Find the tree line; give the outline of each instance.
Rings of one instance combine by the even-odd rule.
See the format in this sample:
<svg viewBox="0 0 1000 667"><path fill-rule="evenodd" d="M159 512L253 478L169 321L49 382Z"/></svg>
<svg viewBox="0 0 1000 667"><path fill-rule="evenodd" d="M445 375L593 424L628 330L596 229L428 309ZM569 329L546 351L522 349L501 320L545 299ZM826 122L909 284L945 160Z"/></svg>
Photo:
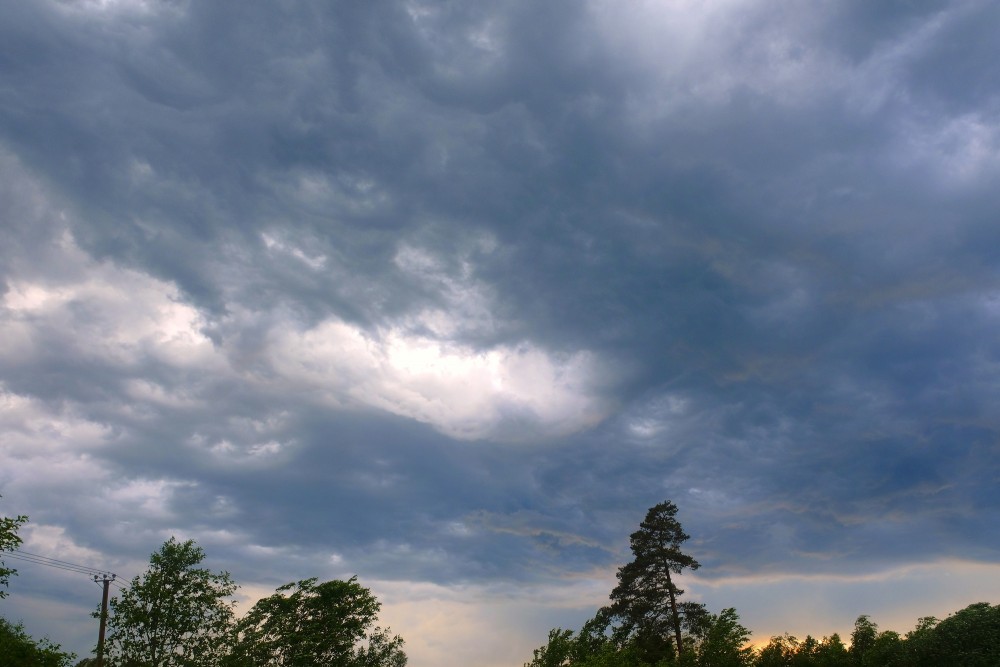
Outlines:
<svg viewBox="0 0 1000 667"><path fill-rule="evenodd" d="M1000 665L1000 605L975 603L941 620L923 616L911 632L882 631L866 614L858 617L847 645L837 634L800 640L785 633L757 649L749 644L751 634L732 607L713 614L701 603L685 600L676 577L701 565L681 548L688 537L676 517L677 507L668 500L651 508L629 541L634 560L620 567L608 603L577 631L555 628L525 667L993 667ZM110 601L107 641L101 656L107 667L405 667L407 660L400 637L376 625L381 603L355 578L322 582L312 578L286 584L258 602L241 618L236 618L234 595L238 589L228 572L214 572L201 566L206 554L195 542L170 538L150 557L149 567ZM0 618L0 667L71 667L75 656L47 639L35 640L19 625ZM28 517L0 517L0 556L20 546L17 530ZM0 561L0 599L6 597L9 579L16 571ZM76 667L95 667L96 658L85 658Z"/></svg>
<svg viewBox="0 0 1000 667"><path fill-rule="evenodd" d="M818 640L810 635L801 641L787 634L775 637L757 650L749 642L751 634L732 607L713 615L702 603L682 600L684 591L677 586L677 575L701 567L695 558L680 549L688 538L676 516L678 507L668 500L649 509L638 530L629 536L633 560L617 569L617 583L605 605L577 631L555 628L549 632L547 643L533 651L533 658L525 667L1000 667L1000 605L973 604L940 621L932 617L919 618L915 629L905 634L880 630L866 614L858 617L847 646L836 633Z"/></svg>
<svg viewBox="0 0 1000 667"><path fill-rule="evenodd" d="M254 604L241 619L236 617L234 596L238 588L228 572L214 572L202 566L206 553L192 540L180 541L172 537L151 555L148 569L109 601L106 643L97 649L97 657L81 660L76 667L94 667L100 663L108 667L404 667L407 662L402 638L376 625L380 604L376 597L354 578L321 582L315 578L288 583ZM47 639L36 640L25 633L23 626L0 619L0 667L70 667L76 657ZM28 519L22 516L0 519L0 554L18 548L17 528ZM9 577L17 572L0 561L0 598L5 597ZM93 616L102 616L99 608Z"/></svg>

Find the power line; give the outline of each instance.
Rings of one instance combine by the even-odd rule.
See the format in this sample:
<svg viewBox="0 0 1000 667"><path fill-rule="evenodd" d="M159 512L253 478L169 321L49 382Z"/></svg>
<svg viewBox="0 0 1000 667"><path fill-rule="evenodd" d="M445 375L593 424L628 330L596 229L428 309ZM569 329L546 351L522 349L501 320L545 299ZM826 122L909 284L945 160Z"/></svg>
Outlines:
<svg viewBox="0 0 1000 667"><path fill-rule="evenodd" d="M37 558L32 555L8 554L4 557L47 566L55 568L89 575L97 570L84 567L69 566L41 558Z"/></svg>
<svg viewBox="0 0 1000 667"><path fill-rule="evenodd" d="M97 650L97 667L103 667L103 660L106 626L108 617L109 591L111 585L115 585L124 590L122 586L116 582L117 575L105 570L28 552L18 550L2 553L3 557L71 572L78 574L86 574L94 583L103 586L103 593L101 606L99 636Z"/></svg>
<svg viewBox="0 0 1000 667"><path fill-rule="evenodd" d="M113 574L104 569L92 567L19 550L16 551L6 552L2 555L4 559L8 558L36 564L90 576L96 575Z"/></svg>

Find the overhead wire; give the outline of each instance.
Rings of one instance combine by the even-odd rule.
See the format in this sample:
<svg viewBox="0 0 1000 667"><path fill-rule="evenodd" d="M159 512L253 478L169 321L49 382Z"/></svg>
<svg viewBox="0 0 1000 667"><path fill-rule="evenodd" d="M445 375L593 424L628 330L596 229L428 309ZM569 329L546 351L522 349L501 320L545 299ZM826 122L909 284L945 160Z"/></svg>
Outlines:
<svg viewBox="0 0 1000 667"><path fill-rule="evenodd" d="M115 579L115 574L105 569L92 567L19 550L2 553L2 558L8 558L36 564L90 576L110 576Z"/></svg>
<svg viewBox="0 0 1000 667"><path fill-rule="evenodd" d="M12 553L8 553L3 557L47 566L70 571L87 574L91 574L98 571L94 569L69 564L65 564L49 559L36 557L34 554Z"/></svg>

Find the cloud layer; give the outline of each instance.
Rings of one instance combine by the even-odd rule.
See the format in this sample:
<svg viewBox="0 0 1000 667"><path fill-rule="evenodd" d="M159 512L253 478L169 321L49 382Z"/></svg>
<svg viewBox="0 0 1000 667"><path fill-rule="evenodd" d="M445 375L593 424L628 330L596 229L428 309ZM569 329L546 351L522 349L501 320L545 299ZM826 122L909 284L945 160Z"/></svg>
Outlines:
<svg viewBox="0 0 1000 667"><path fill-rule="evenodd" d="M31 515L25 550L132 574L170 534L194 538L252 594L302 576L359 576L378 585L396 632L413 635L412 665L431 665L450 651L472 665L519 664L552 626L578 624L601 603L644 510L667 497L677 503L701 569L688 592L721 608L735 604L757 633L777 632L802 599L791 587L821 592L848 576L860 602L871 576L898 582L883 609L893 620L947 612L965 604L929 586L937 565L975 574L994 596L999 537L984 528L998 509L1000 344L999 210L1000 142L994 6L985 2L822 2L799 7L749 0L682 2L319 3L253 6L222 3L47 0L3 3L0 49L0 512ZM92 591L23 567L8 603L34 630L87 651ZM508 632L510 653L474 648L450 630L458 617ZM843 631L860 612L846 602L816 610L816 633Z"/></svg>

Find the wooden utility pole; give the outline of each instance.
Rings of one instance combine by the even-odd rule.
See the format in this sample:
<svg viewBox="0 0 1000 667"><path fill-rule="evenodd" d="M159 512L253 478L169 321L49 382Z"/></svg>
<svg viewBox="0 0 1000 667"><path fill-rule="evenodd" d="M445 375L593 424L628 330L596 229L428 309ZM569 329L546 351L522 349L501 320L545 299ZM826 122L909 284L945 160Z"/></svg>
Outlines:
<svg viewBox="0 0 1000 667"><path fill-rule="evenodd" d="M97 667L103 667L103 659L108 606L109 591L110 583L114 580L116 575L113 574L109 575L94 575L94 582L103 581L103 593L99 632L99 636L97 648Z"/></svg>

